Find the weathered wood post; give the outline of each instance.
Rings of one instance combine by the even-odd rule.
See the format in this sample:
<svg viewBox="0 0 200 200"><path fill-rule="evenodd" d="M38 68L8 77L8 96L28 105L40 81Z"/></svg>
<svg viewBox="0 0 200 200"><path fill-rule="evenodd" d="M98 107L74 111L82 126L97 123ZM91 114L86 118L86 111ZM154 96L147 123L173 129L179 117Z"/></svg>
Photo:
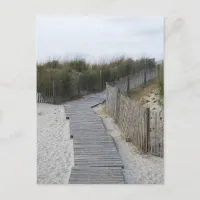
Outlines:
<svg viewBox="0 0 200 200"><path fill-rule="evenodd" d="M63 80L60 80L60 101L63 102L64 100L64 91L65 93L64 88L64 84Z"/></svg>
<svg viewBox="0 0 200 200"><path fill-rule="evenodd" d="M56 100L55 87L55 81L53 81L53 104L56 104Z"/></svg>
<svg viewBox="0 0 200 200"><path fill-rule="evenodd" d="M120 112L120 97L121 93L120 95L120 89L118 88L116 88L116 103L115 118L115 123L119 122L118 121L119 116Z"/></svg>
<svg viewBox="0 0 200 200"><path fill-rule="evenodd" d="M100 70L100 89L102 90L103 89L103 85L102 74L102 70Z"/></svg>
<svg viewBox="0 0 200 200"><path fill-rule="evenodd" d="M130 76L128 74L127 79L127 90L126 93L127 91L127 95L130 89Z"/></svg>
<svg viewBox="0 0 200 200"><path fill-rule="evenodd" d="M147 59L145 57L145 64L144 77L144 85L146 85L146 81L147 71Z"/></svg>
<svg viewBox="0 0 200 200"><path fill-rule="evenodd" d="M108 94L109 96L108 85L106 81L106 103L105 101L106 105L105 103L106 113L108 113Z"/></svg>
<svg viewBox="0 0 200 200"><path fill-rule="evenodd" d="M162 65L157 65L157 77L161 76L160 75L160 66Z"/></svg>
<svg viewBox="0 0 200 200"><path fill-rule="evenodd" d="M150 150L151 145L150 142L150 130L151 132L150 127L150 108L146 108L147 116L147 150L145 151L149 152Z"/></svg>
<svg viewBox="0 0 200 200"><path fill-rule="evenodd" d="M49 85L48 90L47 99L48 103L51 103L49 98L50 94L50 90L51 90L50 84L47 85Z"/></svg>
<svg viewBox="0 0 200 200"><path fill-rule="evenodd" d="M78 96L80 96L80 71L78 74L77 86Z"/></svg>

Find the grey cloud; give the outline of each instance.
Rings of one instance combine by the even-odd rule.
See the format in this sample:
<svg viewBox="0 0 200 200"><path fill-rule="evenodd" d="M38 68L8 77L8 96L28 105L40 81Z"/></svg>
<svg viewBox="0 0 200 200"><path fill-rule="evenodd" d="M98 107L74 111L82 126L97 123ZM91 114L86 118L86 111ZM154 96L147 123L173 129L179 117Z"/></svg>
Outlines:
<svg viewBox="0 0 200 200"><path fill-rule="evenodd" d="M151 56L158 57L160 60L163 56L163 18L139 18L117 17L80 17L58 18L37 18L37 61L43 61L51 57L65 57L69 55L71 57L82 54L86 57L94 58L98 60L103 56L111 57L115 54L132 55L132 57L145 54Z"/></svg>

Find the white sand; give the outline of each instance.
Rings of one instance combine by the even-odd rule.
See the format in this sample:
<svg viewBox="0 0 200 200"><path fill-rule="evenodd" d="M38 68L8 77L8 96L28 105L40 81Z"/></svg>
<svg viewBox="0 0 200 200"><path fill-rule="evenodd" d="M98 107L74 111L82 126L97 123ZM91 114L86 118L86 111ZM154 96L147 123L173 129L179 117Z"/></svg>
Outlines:
<svg viewBox="0 0 200 200"><path fill-rule="evenodd" d="M65 116L64 107L59 105L42 104L38 104L37 117L37 160L37 182L40 184L64 184L68 183L70 173L73 162L73 142L70 138L69 133L69 121L67 121Z"/></svg>
<svg viewBox="0 0 200 200"><path fill-rule="evenodd" d="M143 106L150 108L151 111L159 111L163 110L163 109L159 103L159 93L158 89L154 89L152 90L142 97L140 101L139 101L142 105L143 103Z"/></svg>
<svg viewBox="0 0 200 200"><path fill-rule="evenodd" d="M130 143L125 142L120 131L118 127L114 122L113 119L108 116L104 113L100 112L103 106L99 104L99 106L94 108L95 112L96 112L100 115L108 133L112 136L115 142L121 157L122 161L124 164L124 171L125 179L128 184L163 184L164 182L164 160L161 158L149 155L143 155Z"/></svg>

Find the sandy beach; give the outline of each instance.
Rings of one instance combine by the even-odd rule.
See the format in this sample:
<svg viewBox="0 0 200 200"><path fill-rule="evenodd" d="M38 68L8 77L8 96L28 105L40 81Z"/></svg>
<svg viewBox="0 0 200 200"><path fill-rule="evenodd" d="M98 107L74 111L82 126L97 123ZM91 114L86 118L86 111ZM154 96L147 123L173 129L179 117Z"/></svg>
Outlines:
<svg viewBox="0 0 200 200"><path fill-rule="evenodd" d="M69 133L69 121L67 121L65 116L64 107L60 105L38 104L37 107L37 150L37 184L67 184L73 162L73 142L70 138Z"/></svg>

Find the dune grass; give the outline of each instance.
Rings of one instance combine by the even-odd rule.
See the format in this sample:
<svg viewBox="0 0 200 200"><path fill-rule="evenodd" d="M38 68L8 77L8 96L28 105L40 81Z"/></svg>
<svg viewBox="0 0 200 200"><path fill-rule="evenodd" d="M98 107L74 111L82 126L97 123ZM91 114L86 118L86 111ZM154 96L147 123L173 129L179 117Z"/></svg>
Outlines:
<svg viewBox="0 0 200 200"><path fill-rule="evenodd" d="M147 60L149 68L157 66L156 65L155 61L150 58L143 58L135 60L122 56L120 57L114 57L110 60L106 59L102 59L95 63L90 63L81 57L77 57L72 59L66 60L52 59L47 61L43 63L37 63L37 91L40 93L45 93L52 88L52 82L59 82L56 90L58 90L57 94L68 94L68 96L74 96L77 92L77 86L83 91L92 92L97 92L105 89L105 83L124 77L128 75L144 69L145 63L145 59ZM61 87L60 82L63 82ZM76 85L79 83L79 86Z"/></svg>
<svg viewBox="0 0 200 200"><path fill-rule="evenodd" d="M145 86L143 85L133 90L132 90L128 93L128 97L136 102L140 102L142 104L146 103L142 101L143 97L148 95L153 92L158 95L158 102L161 107L164 107L164 68L163 64L159 66L158 76L157 78L151 81L146 85Z"/></svg>

